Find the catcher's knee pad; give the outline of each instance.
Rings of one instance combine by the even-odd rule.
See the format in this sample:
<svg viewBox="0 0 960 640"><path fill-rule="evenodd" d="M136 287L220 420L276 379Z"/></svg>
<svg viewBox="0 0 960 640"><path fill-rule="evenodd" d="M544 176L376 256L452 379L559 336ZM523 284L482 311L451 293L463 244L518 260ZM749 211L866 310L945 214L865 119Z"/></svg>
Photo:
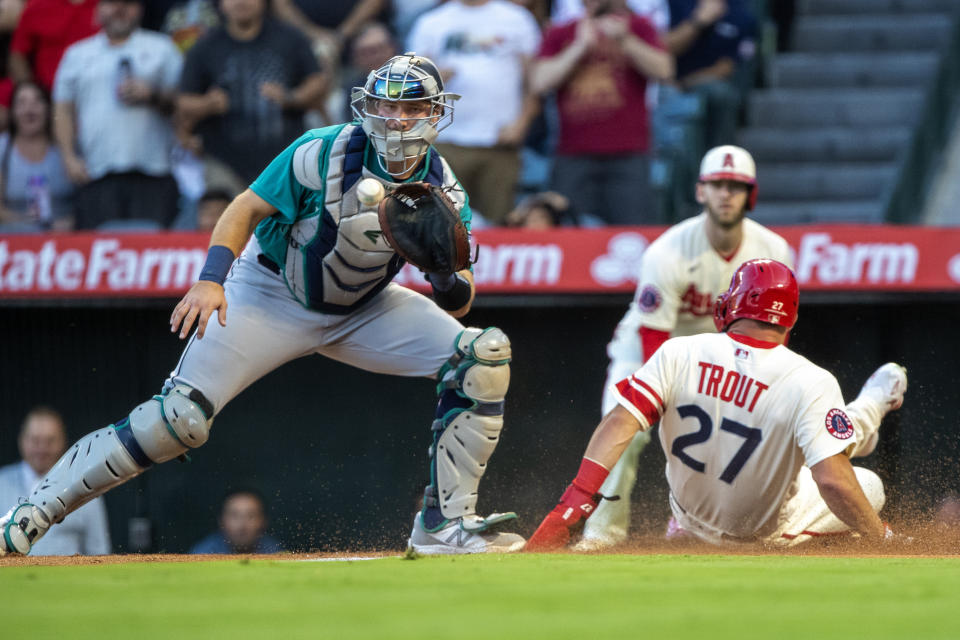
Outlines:
<svg viewBox="0 0 960 640"><path fill-rule="evenodd" d="M207 441L213 418L213 406L199 390L182 384L176 384L163 395L156 396L136 407L126 420L115 426L134 457L145 466L154 463L160 463L178 457L190 449L199 447Z"/></svg>
<svg viewBox="0 0 960 640"><path fill-rule="evenodd" d="M165 396L156 396L135 408L127 418L115 424L90 433L83 437L68 450L47 474L28 500L43 512L50 524L60 522L67 514L110 489L138 475L152 465L181 455L189 448L200 446L207 440L211 420L206 416L212 414L212 406L199 392L183 385L176 385Z"/></svg>
<svg viewBox="0 0 960 640"><path fill-rule="evenodd" d="M426 495L426 506L438 506L445 518L455 518L474 514L477 500L477 489L487 462L498 442L503 423L504 398L509 385L511 350L507 336L498 328L479 329L469 328L461 332L456 341L456 352L441 370L438 390L440 397L436 419L433 424L434 440L430 449L432 481Z"/></svg>

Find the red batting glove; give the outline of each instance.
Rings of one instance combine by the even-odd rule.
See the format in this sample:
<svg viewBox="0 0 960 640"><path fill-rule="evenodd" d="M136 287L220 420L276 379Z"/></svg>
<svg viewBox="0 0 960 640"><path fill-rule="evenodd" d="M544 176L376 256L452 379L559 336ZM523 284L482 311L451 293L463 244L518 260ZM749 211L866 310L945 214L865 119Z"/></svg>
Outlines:
<svg viewBox="0 0 960 640"><path fill-rule="evenodd" d="M549 551L564 547L570 540L572 531L596 509L600 498L598 492L609 471L601 465L584 457L577 476L563 494L558 504L545 518L533 535L527 542L525 547L526 551Z"/></svg>

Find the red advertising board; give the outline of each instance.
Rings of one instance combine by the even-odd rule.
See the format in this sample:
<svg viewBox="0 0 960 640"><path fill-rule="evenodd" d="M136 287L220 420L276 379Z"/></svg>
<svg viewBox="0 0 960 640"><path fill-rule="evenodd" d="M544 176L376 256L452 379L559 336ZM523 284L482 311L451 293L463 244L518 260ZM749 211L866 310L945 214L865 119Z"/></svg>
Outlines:
<svg viewBox="0 0 960 640"><path fill-rule="evenodd" d="M66 234L0 236L0 298L171 297L183 293L196 278L204 262L209 236L199 233L106 234L80 233ZM960 291L960 229L946 228L858 225L820 225L774 228L788 240L794 252L797 276L804 291ZM646 247L665 227L610 227L597 229L566 229L538 232L497 229L475 231L474 240L479 247L479 258L474 268L479 293L513 294L620 293L633 291L639 259ZM422 289L424 279L409 266L397 278L398 283Z"/></svg>

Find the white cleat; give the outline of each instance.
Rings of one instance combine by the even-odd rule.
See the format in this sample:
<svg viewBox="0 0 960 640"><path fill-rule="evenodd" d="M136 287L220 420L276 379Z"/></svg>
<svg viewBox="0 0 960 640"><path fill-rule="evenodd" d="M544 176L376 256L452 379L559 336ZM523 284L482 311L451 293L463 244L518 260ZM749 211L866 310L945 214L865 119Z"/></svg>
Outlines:
<svg viewBox="0 0 960 640"><path fill-rule="evenodd" d="M874 372L864 384L858 397L866 396L878 403L882 410L884 415L890 411L897 410L902 406L904 399L904 394L907 388L907 376L905 368L895 363L890 362L883 365Z"/></svg>
<svg viewBox="0 0 960 640"><path fill-rule="evenodd" d="M582 537L573 547L573 551L584 552L602 552L610 549L624 542L627 537L618 538L607 536L601 536Z"/></svg>
<svg viewBox="0 0 960 640"><path fill-rule="evenodd" d="M525 538L514 533L500 533L487 530L469 530L474 522L460 518L449 520L438 530L430 532L423 527L421 514L417 513L411 535L408 541L408 546L418 553L426 555L484 553L507 553L521 550L525 544Z"/></svg>

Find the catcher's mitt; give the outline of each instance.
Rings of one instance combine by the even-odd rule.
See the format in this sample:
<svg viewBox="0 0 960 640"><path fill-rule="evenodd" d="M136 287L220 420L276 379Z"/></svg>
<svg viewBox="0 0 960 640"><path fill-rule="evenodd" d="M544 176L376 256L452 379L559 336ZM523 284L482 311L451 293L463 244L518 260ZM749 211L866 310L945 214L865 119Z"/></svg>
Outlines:
<svg viewBox="0 0 960 640"><path fill-rule="evenodd" d="M470 267L470 252L469 235L453 202L441 188L424 182L402 184L379 202L378 213L380 226L389 245L405 260L427 273L451 273Z"/></svg>

